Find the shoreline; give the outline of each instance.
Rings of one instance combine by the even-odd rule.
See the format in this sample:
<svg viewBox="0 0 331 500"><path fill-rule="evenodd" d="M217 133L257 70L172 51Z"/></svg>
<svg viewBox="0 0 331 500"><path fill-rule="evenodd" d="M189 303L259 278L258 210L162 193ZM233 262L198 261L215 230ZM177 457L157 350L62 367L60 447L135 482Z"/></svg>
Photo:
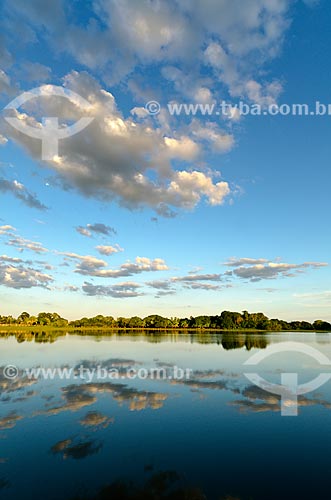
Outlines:
<svg viewBox="0 0 331 500"><path fill-rule="evenodd" d="M238 334L243 333L261 333L265 334L272 333L312 333L316 334L321 333L331 333L329 330L277 330L245 329L234 329L200 328L148 328L144 327L140 328L114 327L99 327L95 326L87 327L82 327L66 326L60 327L37 325L33 326L19 325L0 325L0 335L7 333L16 333L25 332L29 333L50 332L66 332L69 334L84 332L109 332L113 334L117 332L131 334L135 332L140 333L144 333L153 332L157 333L172 334L176 333L180 334L191 333L220 333L234 333Z"/></svg>

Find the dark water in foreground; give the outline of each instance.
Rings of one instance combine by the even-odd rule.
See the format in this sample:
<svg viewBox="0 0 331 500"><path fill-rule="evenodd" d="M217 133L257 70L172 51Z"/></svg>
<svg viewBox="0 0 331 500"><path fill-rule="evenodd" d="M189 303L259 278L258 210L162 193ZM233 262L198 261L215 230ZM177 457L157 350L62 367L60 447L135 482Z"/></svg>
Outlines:
<svg viewBox="0 0 331 500"><path fill-rule="evenodd" d="M102 487L121 480L126 493L119 497L112 491L102 498L121 498L250 499L254 500L307 499L331 499L330 471L331 467L331 381L299 398L299 413L297 417L281 416L280 398L255 386L243 373L257 372L267 380L280 384L281 373L298 373L300 383L307 383L322 372L331 374L331 367L320 366L318 362L305 354L293 352L274 354L255 366L242 365L248 358L259 351L267 353L273 346L289 341L312 347L331 358L331 334L273 334L265 335L214 335L202 337L191 335L89 337L69 336L58 338L55 343L19 342L13 337L0 339L0 496L7 500L28 499L38 500L82 498L93 498ZM4 375L4 367L9 364L17 366L21 370L39 367L72 369L63 380L63 372L51 379L30 379L21 372L18 378L10 379ZM174 380L174 366L193 371L189 379ZM157 380L149 369L164 367L167 379ZM128 378L139 369L143 378ZM165 496L178 489L182 491L176 496ZM105 378L105 369L111 369L111 378ZM130 480L135 486L128 487Z"/></svg>

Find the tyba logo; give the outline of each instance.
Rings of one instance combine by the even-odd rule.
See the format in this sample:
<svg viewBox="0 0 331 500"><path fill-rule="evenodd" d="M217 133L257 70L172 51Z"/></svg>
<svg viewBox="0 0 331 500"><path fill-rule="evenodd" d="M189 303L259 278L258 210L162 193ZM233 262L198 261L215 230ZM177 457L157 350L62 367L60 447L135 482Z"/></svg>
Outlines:
<svg viewBox="0 0 331 500"><path fill-rule="evenodd" d="M286 416L298 416L298 396L311 392L325 384L331 377L331 373L322 373L309 382L301 385L298 382L298 373L281 373L281 384L276 384L269 382L263 378L257 373L243 373L253 384L270 393L281 396L281 415ZM267 351L260 351L249 358L243 365L257 365L270 356L274 354L289 352L294 352L304 354L309 356L316 360L321 365L331 366L331 362L329 358L316 349L301 343L293 342L283 342L279 344L271 346Z"/></svg>
<svg viewBox="0 0 331 500"><path fill-rule="evenodd" d="M18 117L4 116L4 118L13 128L30 137L42 140L42 160L50 160L58 155L59 140L70 137L78 133L88 126L93 121L94 117L81 117L75 124L68 126L60 127L58 117L42 117L42 124L39 128L28 125L25 120L23 120ZM91 107L89 102L76 93L68 89L59 86L51 85L44 85L23 93L8 104L4 109L6 111L17 111L20 106L30 100L37 97L51 97L56 96L66 98L81 109L86 110Z"/></svg>

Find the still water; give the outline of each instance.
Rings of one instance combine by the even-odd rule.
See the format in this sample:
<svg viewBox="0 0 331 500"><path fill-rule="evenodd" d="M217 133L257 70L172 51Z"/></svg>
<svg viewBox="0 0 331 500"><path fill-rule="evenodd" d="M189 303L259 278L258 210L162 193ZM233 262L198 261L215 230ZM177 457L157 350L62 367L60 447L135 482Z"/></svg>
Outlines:
<svg viewBox="0 0 331 500"><path fill-rule="evenodd" d="M0 339L0 495L4 500L31 499L37 500L87 498L144 498L281 500L288 499L331 499L330 471L331 467L331 380L313 391L298 397L298 417L281 415L280 397L255 386L244 374L257 371L266 380L279 384L283 373L298 373L299 384L305 384L320 374L331 372L331 367L323 366L306 354L292 351L272 354L255 366L243 365L253 354L270 349L285 342L294 342L314 348L331 359L331 334L291 334L155 335L137 335L82 336L70 335L54 337L52 342L12 336ZM39 367L60 368L59 372L49 372L48 377L31 378L25 370ZM20 376L10 379L3 369L9 364L18 368ZM174 378L174 367L189 371L189 378ZM165 378L158 378L153 369L164 368ZM134 378L134 372L143 376Z"/></svg>

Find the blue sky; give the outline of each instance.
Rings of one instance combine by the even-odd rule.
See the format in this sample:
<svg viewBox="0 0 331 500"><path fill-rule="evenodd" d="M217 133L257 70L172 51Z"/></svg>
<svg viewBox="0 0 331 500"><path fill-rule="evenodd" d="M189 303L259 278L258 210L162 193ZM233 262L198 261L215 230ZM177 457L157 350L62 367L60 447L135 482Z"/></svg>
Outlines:
<svg viewBox="0 0 331 500"><path fill-rule="evenodd" d="M0 104L2 109L25 91L41 86L42 97L31 99L12 112L25 126L42 127L42 117L55 116L68 127L85 115L93 120L84 130L59 142L58 154L42 160L41 141L19 132L5 120L5 110L0 117L0 274L1 314L37 313L42 310L56 311L69 319L87 315L144 316L154 313L171 316L216 314L225 309L257 311L286 319L331 319L329 196L330 116L235 116L231 119L221 115L170 116L167 103L217 104L222 101L260 106L263 111L276 103L315 105L316 101L329 104L331 72L327 57L331 39L329 24L331 6L328 1L248 0L209 0L129 1L101 0L82 2L4 0L2 5L0 48ZM76 93L86 101L84 109L76 100L53 96L55 86ZM160 112L150 116L144 105L153 99L160 103Z"/></svg>

